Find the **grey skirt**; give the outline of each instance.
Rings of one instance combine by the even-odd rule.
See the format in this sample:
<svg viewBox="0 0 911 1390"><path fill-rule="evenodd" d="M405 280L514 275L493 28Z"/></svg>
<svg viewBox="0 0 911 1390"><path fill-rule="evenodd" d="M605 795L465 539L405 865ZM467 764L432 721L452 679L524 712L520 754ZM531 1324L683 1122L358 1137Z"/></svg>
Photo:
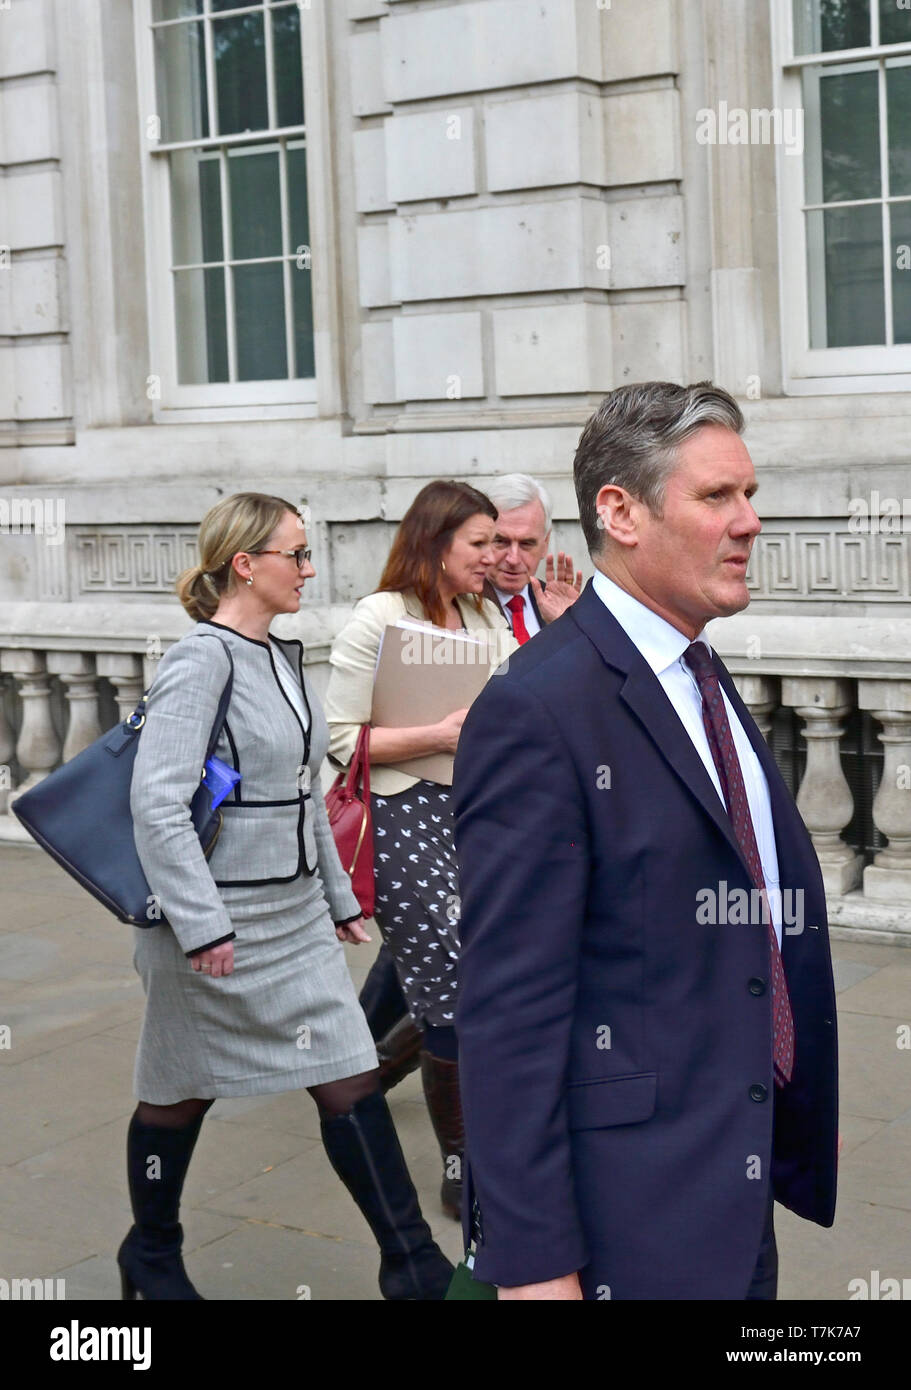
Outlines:
<svg viewBox="0 0 911 1390"><path fill-rule="evenodd" d="M194 970L169 927L134 928L134 964L142 980L147 1003L135 1066L134 1087L137 1098L153 1104L171 1104L184 1099L244 1096L298 1089L371 1070L377 1066L375 1047L349 973L342 944L337 940L318 872L286 884L220 890L234 928L234 973L221 979Z"/></svg>

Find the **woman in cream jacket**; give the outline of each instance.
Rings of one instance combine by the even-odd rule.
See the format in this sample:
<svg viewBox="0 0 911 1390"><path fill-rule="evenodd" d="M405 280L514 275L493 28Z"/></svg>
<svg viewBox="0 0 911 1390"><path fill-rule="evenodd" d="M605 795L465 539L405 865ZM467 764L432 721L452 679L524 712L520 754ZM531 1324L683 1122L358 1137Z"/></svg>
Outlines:
<svg viewBox="0 0 911 1390"><path fill-rule="evenodd" d="M439 721L405 728L373 727L370 738L370 770L377 901L374 915L394 960L410 1012L424 1033L421 1063L425 1096L444 1161L443 1208L458 1217L463 1142L454 1021L458 955L458 878L450 787L402 771L396 763L430 753L455 753L465 708ZM334 644L325 707L330 730L329 758L341 768L350 764L361 725L370 721L377 656L385 628L405 618L431 624L436 628L486 636L492 671L518 646L499 607L481 596L485 578L493 563L496 510L485 495L466 484L438 480L422 488L404 517L396 535L377 591L361 599Z"/></svg>

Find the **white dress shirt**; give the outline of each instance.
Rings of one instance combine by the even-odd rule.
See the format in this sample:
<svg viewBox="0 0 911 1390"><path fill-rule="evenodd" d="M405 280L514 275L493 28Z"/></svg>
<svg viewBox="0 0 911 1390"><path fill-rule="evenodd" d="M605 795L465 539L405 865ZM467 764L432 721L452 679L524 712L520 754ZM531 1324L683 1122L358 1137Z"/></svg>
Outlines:
<svg viewBox="0 0 911 1390"><path fill-rule="evenodd" d="M494 585L495 592L509 624L512 629L514 613L506 606L513 597L522 597L524 601L523 615L529 638L539 632L541 628L529 594L529 585L525 586L517 595L504 591Z"/></svg>
<svg viewBox="0 0 911 1390"><path fill-rule="evenodd" d="M655 674L701 759L723 805L724 798L702 718L702 697L694 674L682 658L690 643L685 635L597 569L592 580L595 592L621 626ZM777 853L768 785L763 769L739 719L722 687L722 696L741 769L769 900L771 916L780 946L782 929L782 910ZM703 642L710 653L712 649L702 632L696 640Z"/></svg>

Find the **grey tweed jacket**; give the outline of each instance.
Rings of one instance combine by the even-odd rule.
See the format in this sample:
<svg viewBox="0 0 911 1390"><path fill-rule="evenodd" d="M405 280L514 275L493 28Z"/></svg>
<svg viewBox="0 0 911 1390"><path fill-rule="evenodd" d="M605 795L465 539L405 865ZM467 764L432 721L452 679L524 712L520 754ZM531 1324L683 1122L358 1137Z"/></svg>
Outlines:
<svg viewBox="0 0 911 1390"><path fill-rule="evenodd" d="M220 624L203 621L172 646L162 658L148 698L146 723L139 742L130 791L136 848L149 885L185 953L189 954L235 935L222 889L262 887L267 898L268 887L319 871L331 917L338 925L361 915L329 826L318 774L330 741L325 715L304 674L302 643L271 638L298 672L310 718L307 731L281 686L269 644L250 639ZM231 668L225 647L229 647L234 665L233 687L227 718L214 755L241 773L241 782L221 805L223 827L207 862L191 823L189 805L198 786L217 707Z"/></svg>

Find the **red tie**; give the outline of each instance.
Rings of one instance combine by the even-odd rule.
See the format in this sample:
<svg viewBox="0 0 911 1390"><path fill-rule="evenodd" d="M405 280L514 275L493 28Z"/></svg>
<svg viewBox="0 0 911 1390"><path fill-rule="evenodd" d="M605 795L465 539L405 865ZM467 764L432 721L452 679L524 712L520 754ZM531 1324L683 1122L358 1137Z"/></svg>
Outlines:
<svg viewBox="0 0 911 1390"><path fill-rule="evenodd" d="M720 684L710 655L704 643L695 641L682 656L695 675L702 698L703 722L733 828L756 887L762 891L764 906L768 903L763 872L740 765L727 716ZM781 954L774 926L768 912L773 1010L773 1059L776 1084L780 1087L791 1079L794 1056L794 1026Z"/></svg>
<svg viewBox="0 0 911 1390"><path fill-rule="evenodd" d="M513 615L512 624L513 633L520 645L524 645L530 637L525 624L524 615L524 605L525 601L522 595L516 594L508 601L506 605Z"/></svg>

